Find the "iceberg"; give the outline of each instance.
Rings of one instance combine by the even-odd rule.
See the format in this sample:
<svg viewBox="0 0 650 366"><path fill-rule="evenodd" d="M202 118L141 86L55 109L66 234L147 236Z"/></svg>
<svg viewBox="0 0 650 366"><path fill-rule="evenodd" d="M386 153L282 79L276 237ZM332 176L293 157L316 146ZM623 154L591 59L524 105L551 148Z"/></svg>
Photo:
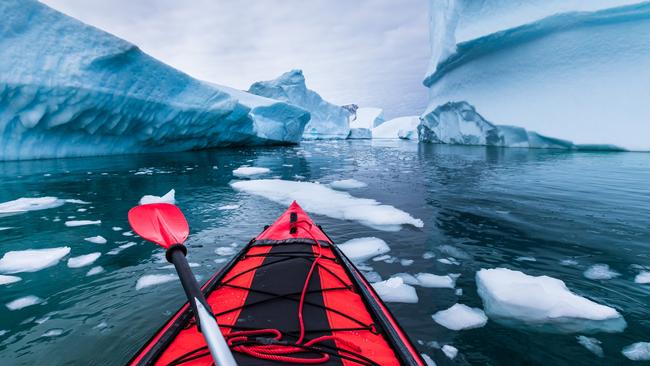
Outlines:
<svg viewBox="0 0 650 366"><path fill-rule="evenodd" d="M372 129L372 139L394 139L417 140L418 136L417 128L420 123L420 119L419 116L407 116L403 117L400 117L387 121Z"/></svg>
<svg viewBox="0 0 650 366"><path fill-rule="evenodd" d="M259 81L251 85L248 91L249 93L289 103L308 111L312 117L304 129L303 139L346 139L350 133L349 122L350 112L344 108L325 101L318 93L307 88L302 70L292 70L273 80L265 81Z"/></svg>
<svg viewBox="0 0 650 366"><path fill-rule="evenodd" d="M260 145L298 142L309 119L309 113L287 103L260 97L245 92L200 81L157 60L143 52L135 45L56 11L34 0L7 0L0 2L0 13L3 17L0 27L0 48L3 56L0 60L0 160L48 158L133 153L180 151L234 145Z"/></svg>
<svg viewBox="0 0 650 366"><path fill-rule="evenodd" d="M554 0L510 1L429 0L431 52L430 65L423 83L430 91L429 105L425 115L450 102L466 101L492 120L506 124L515 124L529 131L535 131L544 136L556 136L593 149L618 147L630 150L650 150L650 143L646 137L650 132L650 110L644 107L650 78L650 50L647 46L650 42L650 3L630 0L566 1Z"/></svg>
<svg viewBox="0 0 650 366"><path fill-rule="evenodd" d="M350 133L348 137L350 139L372 139L372 129L385 121L383 114L383 110L379 108L358 108L355 117L350 123Z"/></svg>

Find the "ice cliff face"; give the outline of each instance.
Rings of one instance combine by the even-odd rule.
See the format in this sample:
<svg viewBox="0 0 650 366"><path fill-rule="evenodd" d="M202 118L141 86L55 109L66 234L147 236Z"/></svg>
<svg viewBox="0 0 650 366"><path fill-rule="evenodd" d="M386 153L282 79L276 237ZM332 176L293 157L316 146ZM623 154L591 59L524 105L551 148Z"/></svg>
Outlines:
<svg viewBox="0 0 650 366"><path fill-rule="evenodd" d="M593 149L607 143L634 150L650 150L650 109L645 108L650 74L650 2L607 0L582 1L572 0L492 1L456 0L430 0L432 59L424 84L430 88L430 106L424 115L449 102L466 101L491 120L499 123L516 124L543 134L571 140L578 144L590 144Z"/></svg>
<svg viewBox="0 0 650 366"><path fill-rule="evenodd" d="M328 102L323 99L319 94L307 88L303 74L301 70L292 70L273 80L256 82L249 89L250 93L287 102L297 106L303 108L311 113L311 119L305 128L303 137L306 139L343 139L347 138L350 130L348 119L350 114L346 109Z"/></svg>
<svg viewBox="0 0 650 366"><path fill-rule="evenodd" d="M177 151L237 144L272 144L298 141L309 118L307 111L288 104L201 82L152 58L130 43L69 17L33 0L2 0L0 4L0 114L0 160L63 157L165 151Z"/></svg>

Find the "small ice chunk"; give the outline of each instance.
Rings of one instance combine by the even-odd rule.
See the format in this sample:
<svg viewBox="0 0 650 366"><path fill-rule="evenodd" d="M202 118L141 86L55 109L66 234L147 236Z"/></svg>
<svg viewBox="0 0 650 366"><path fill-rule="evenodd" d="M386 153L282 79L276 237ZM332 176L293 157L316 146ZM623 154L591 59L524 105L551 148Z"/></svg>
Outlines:
<svg viewBox="0 0 650 366"><path fill-rule="evenodd" d="M390 248L384 240L376 237L363 237L349 240L339 245L338 248L351 260L357 262L362 262L374 257L384 254L390 251Z"/></svg>
<svg viewBox="0 0 650 366"><path fill-rule="evenodd" d="M420 286L430 288L449 288L453 289L455 286L456 279L448 275L437 275L429 273L419 273L415 275L415 276Z"/></svg>
<svg viewBox="0 0 650 366"><path fill-rule="evenodd" d="M107 240L103 237L98 235L98 236L89 237L84 239L86 241L97 244L103 244L107 243Z"/></svg>
<svg viewBox="0 0 650 366"><path fill-rule="evenodd" d="M560 261L560 264L564 266L570 266L577 265L578 263L576 260L572 259L565 259Z"/></svg>
<svg viewBox="0 0 650 366"><path fill-rule="evenodd" d="M635 361L646 361L650 360L650 342L638 342L627 346L622 350L622 354L629 359Z"/></svg>
<svg viewBox="0 0 650 366"><path fill-rule="evenodd" d="M240 178L244 177L248 177L258 175L265 174L270 172L270 169L262 167L257 167L243 166L233 170L233 175Z"/></svg>
<svg viewBox="0 0 650 366"><path fill-rule="evenodd" d="M399 277L391 277L390 279L372 284L373 287L381 299L386 302L416 303L418 302L418 297L415 288L409 285L404 283L403 279Z"/></svg>
<svg viewBox="0 0 650 366"><path fill-rule="evenodd" d="M70 247L57 247L59 248L33 249L7 252L0 260L0 272L8 273L33 272L55 265L71 251Z"/></svg>
<svg viewBox="0 0 650 366"><path fill-rule="evenodd" d="M125 232L122 233L123 236L127 236L129 237L134 235L133 232L129 231Z"/></svg>
<svg viewBox="0 0 650 366"><path fill-rule="evenodd" d="M12 229L15 227L0 227L0 231L3 231Z"/></svg>
<svg viewBox="0 0 650 366"><path fill-rule="evenodd" d="M413 264L414 262L414 260L410 259L401 259L400 262L401 265L404 266L409 266Z"/></svg>
<svg viewBox="0 0 650 366"><path fill-rule="evenodd" d="M363 275L367 281L372 282L370 283L378 282L382 281L381 275L378 272L374 271L370 271L368 272L364 272Z"/></svg>
<svg viewBox="0 0 650 366"><path fill-rule="evenodd" d="M610 268L607 264L594 264L587 269L584 273L584 276L589 279L596 280L602 280L611 279L615 277L620 276L620 273L612 270Z"/></svg>
<svg viewBox="0 0 650 366"><path fill-rule="evenodd" d="M58 207L64 204L64 201L59 199L56 197L39 197L35 198L21 198L11 201L0 203L0 215L9 215L25 213L31 211L41 210Z"/></svg>
<svg viewBox="0 0 650 366"><path fill-rule="evenodd" d="M458 296L462 296L463 294L463 290L460 288L459 288L455 290L455 295Z"/></svg>
<svg viewBox="0 0 650 366"><path fill-rule="evenodd" d="M101 266L94 266L96 267L92 267L86 274L86 276L91 276L99 274L103 272L104 272L104 268Z"/></svg>
<svg viewBox="0 0 650 366"><path fill-rule="evenodd" d="M67 266L70 268L78 268L90 265L96 261L102 254L98 252L88 254L74 257L68 259Z"/></svg>
<svg viewBox="0 0 650 366"><path fill-rule="evenodd" d="M70 220L72 221L67 221L65 222L65 226L70 227L74 227L90 225L99 225L101 224L101 220Z"/></svg>
<svg viewBox="0 0 650 366"><path fill-rule="evenodd" d="M626 323L622 316L613 308L596 303L584 297L577 295L569 290L563 281L547 276L531 276L524 273L503 268L481 269L476 275L478 294L482 298L486 314L492 319L508 325L530 325L539 328L540 326L554 332L586 332L593 331L620 332L626 327Z"/></svg>
<svg viewBox="0 0 650 366"><path fill-rule="evenodd" d="M458 350L457 348L450 345L444 345L442 348L443 353L448 357L448 358L453 360L457 355L458 354Z"/></svg>
<svg viewBox="0 0 650 366"><path fill-rule="evenodd" d="M219 255L220 256L230 256L236 253L237 252L235 248L228 246L230 247L218 247L214 250L215 254Z"/></svg>
<svg viewBox="0 0 650 366"><path fill-rule="evenodd" d="M135 289L137 290L143 289L152 286L169 282L176 280L178 277L174 274L162 274L158 275L147 275L140 277L137 281Z"/></svg>
<svg viewBox="0 0 650 366"><path fill-rule="evenodd" d="M0 275L0 285L5 285L21 281L21 278L16 276L2 275Z"/></svg>
<svg viewBox="0 0 650 366"><path fill-rule="evenodd" d="M164 203L175 204L175 191L176 190L172 189L164 195L162 196L146 195L141 198L139 202L140 205L156 203Z"/></svg>
<svg viewBox="0 0 650 366"><path fill-rule="evenodd" d="M124 230L120 227L114 226L116 227L112 227L112 230L115 231L120 231Z"/></svg>
<svg viewBox="0 0 650 366"><path fill-rule="evenodd" d="M55 337L60 335L63 334L63 329L57 328L55 329L53 329L49 330L42 335L42 337Z"/></svg>
<svg viewBox="0 0 650 366"><path fill-rule="evenodd" d="M226 205L220 206L219 205L218 210L234 210L240 208L240 205L236 204L230 204L232 205Z"/></svg>
<svg viewBox="0 0 650 366"><path fill-rule="evenodd" d="M427 251L428 252L424 252L422 256L423 259L431 259L435 257L435 254L433 252Z"/></svg>
<svg viewBox="0 0 650 366"><path fill-rule="evenodd" d="M471 257L468 253L461 249L450 245L442 245L437 248L442 252L442 253L448 255L446 256L462 259L471 259Z"/></svg>
<svg viewBox="0 0 650 366"><path fill-rule="evenodd" d="M576 337L579 344L585 347L585 348L599 357L603 357L604 353L601 344L602 342L595 338L589 337L582 335Z"/></svg>
<svg viewBox="0 0 650 366"><path fill-rule="evenodd" d="M216 258L218 259L214 259L214 262L218 264L226 262L229 259L225 258Z"/></svg>
<svg viewBox="0 0 650 366"><path fill-rule="evenodd" d="M128 242L117 247L108 252L107 255L115 255L119 254L122 250L129 248L136 245L136 243L134 242Z"/></svg>
<svg viewBox="0 0 650 366"><path fill-rule="evenodd" d="M344 180L338 180L331 183L330 182L330 187L335 189L342 190L354 189L363 188L367 186L367 184L363 182L353 179L346 179Z"/></svg>
<svg viewBox="0 0 650 366"><path fill-rule="evenodd" d="M43 300L36 296L31 295L22 297L12 301L6 304L7 308L12 311L39 304L43 302Z"/></svg>
<svg viewBox="0 0 650 366"><path fill-rule="evenodd" d="M522 261L535 262L537 261L536 258L528 256L520 256L515 258L516 261Z"/></svg>
<svg viewBox="0 0 650 366"><path fill-rule="evenodd" d="M65 202L69 203L78 204L82 204L87 205L85 204L90 204L90 202L85 201L78 199L66 199Z"/></svg>
<svg viewBox="0 0 650 366"><path fill-rule="evenodd" d="M78 211L76 212L85 212L88 210L84 208L80 208L76 210Z"/></svg>
<svg viewBox="0 0 650 366"><path fill-rule="evenodd" d="M372 259L374 262L385 261L389 260L393 257L387 254L385 254L373 258Z"/></svg>
<svg viewBox="0 0 650 366"><path fill-rule="evenodd" d="M487 322L488 318L482 310L478 308L473 308L458 303L445 310L439 311L432 316L433 320L439 324L449 329L458 331L458 330L479 328L484 326Z"/></svg>
<svg viewBox="0 0 650 366"><path fill-rule="evenodd" d="M419 285L419 281L413 275L406 273L398 273L392 276L402 278L403 282L409 285Z"/></svg>
<svg viewBox="0 0 650 366"><path fill-rule="evenodd" d="M438 262L449 265L457 265L461 264L454 258L451 258L451 257L449 258L443 258L437 259Z"/></svg>
<svg viewBox="0 0 650 366"><path fill-rule="evenodd" d="M650 283L650 272L646 271L642 271L637 275L635 277L635 283L642 284L646 284Z"/></svg>
<svg viewBox="0 0 650 366"><path fill-rule="evenodd" d="M384 205L373 199L352 197L348 192L334 190L324 185L308 182L301 182L273 179L262 179L264 180L234 181L229 184L236 190L263 197L280 204L289 206L294 200L300 203L305 211L338 219L357 221L367 226L386 231L398 231L405 224L409 224L419 228L423 227L423 222L407 213L389 205Z"/></svg>
<svg viewBox="0 0 650 366"><path fill-rule="evenodd" d="M421 355L423 359L425 362L426 366L437 366L435 362L431 357L426 354L422 353Z"/></svg>

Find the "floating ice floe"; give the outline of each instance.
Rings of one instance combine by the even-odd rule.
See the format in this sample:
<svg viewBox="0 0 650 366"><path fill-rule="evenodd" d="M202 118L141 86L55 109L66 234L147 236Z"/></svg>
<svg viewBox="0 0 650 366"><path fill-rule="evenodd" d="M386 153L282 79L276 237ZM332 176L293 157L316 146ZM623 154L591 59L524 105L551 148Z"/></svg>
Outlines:
<svg viewBox="0 0 650 366"><path fill-rule="evenodd" d="M124 230L120 227L114 226L116 227L112 227L112 230L115 231L120 231Z"/></svg>
<svg viewBox="0 0 650 366"><path fill-rule="evenodd" d="M438 262L449 265L460 265L460 261L459 263L455 258L450 257L448 258L443 258L437 259Z"/></svg>
<svg viewBox="0 0 650 366"><path fill-rule="evenodd" d="M611 279L615 277L620 276L620 273L612 270L610 268L607 264L594 264L587 269L584 273L584 276L589 279L596 280L600 280Z"/></svg>
<svg viewBox="0 0 650 366"><path fill-rule="evenodd" d="M478 308L473 308L458 303L447 309L438 312L431 316L435 322L449 329L458 331L458 330L479 328L484 326L487 322L488 318L482 310Z"/></svg>
<svg viewBox="0 0 650 366"><path fill-rule="evenodd" d="M373 199L357 198L346 192L333 190L326 186L314 183L267 179L263 180L238 181L229 183L234 189L267 198L282 205L287 206L295 200L308 212L327 216L338 219L353 220L374 228L387 231L397 231L405 224L409 224L419 228L423 227L423 221L415 218L407 213L389 205L384 205Z"/></svg>
<svg viewBox="0 0 650 366"><path fill-rule="evenodd" d="M177 275L173 274L162 274L158 275L147 275L140 277L137 281L135 289L138 290L157 285L173 281L177 279Z"/></svg>
<svg viewBox="0 0 650 366"><path fill-rule="evenodd" d="M516 261L520 261L535 262L537 261L536 258L528 256L520 256L515 258Z"/></svg>
<svg viewBox="0 0 650 366"><path fill-rule="evenodd" d="M12 301L6 304L7 308L12 311L39 304L43 302L43 300L36 296L31 295L22 297Z"/></svg>
<svg viewBox="0 0 650 366"><path fill-rule="evenodd" d="M140 205L156 203L165 203L174 204L176 203L175 198L175 191L176 190L172 189L164 195L162 196L146 195L141 198L139 202Z"/></svg>
<svg viewBox="0 0 650 366"><path fill-rule="evenodd" d="M330 187L338 190L342 190L355 189L367 187L367 184L363 182L353 179L347 179L343 180L338 180L330 183L329 185Z"/></svg>
<svg viewBox="0 0 650 366"><path fill-rule="evenodd" d="M231 205L226 205L220 206L219 205L218 210L235 210L241 207L237 204L233 204Z"/></svg>
<svg viewBox="0 0 650 366"><path fill-rule="evenodd" d="M21 281L21 278L16 276L2 275L0 275L0 285L5 285Z"/></svg>
<svg viewBox="0 0 650 366"><path fill-rule="evenodd" d="M403 266L409 266L413 264L414 262L414 260L410 259L400 259L400 264Z"/></svg>
<svg viewBox="0 0 650 366"><path fill-rule="evenodd" d="M425 259L430 259L435 258L435 253L429 251L422 253L422 258Z"/></svg>
<svg viewBox="0 0 650 366"><path fill-rule="evenodd" d="M409 285L419 285L419 281L413 275L406 273L398 273L392 276L393 277L398 277L402 279L404 283L408 284Z"/></svg>
<svg viewBox="0 0 650 366"><path fill-rule="evenodd" d="M0 203L0 216L25 213L31 211L41 210L58 207L64 204L64 201L55 197L39 197L35 198L21 198L11 201Z"/></svg>
<svg viewBox="0 0 650 366"><path fill-rule="evenodd" d="M65 199L64 201L67 203L77 204L81 204L86 205L91 203L89 202L78 199Z"/></svg>
<svg viewBox="0 0 650 366"><path fill-rule="evenodd" d="M102 254L98 252L94 252L96 253L92 253L75 257L68 258L67 266L70 268L78 268L90 265L96 261Z"/></svg>
<svg viewBox="0 0 650 366"><path fill-rule="evenodd" d="M270 172L270 168L258 167L243 166L233 170L233 175L237 177L243 178L244 177L249 177L258 175L265 174Z"/></svg>
<svg viewBox="0 0 650 366"><path fill-rule="evenodd" d="M476 273L476 279L479 295L482 299L485 313L492 319L507 325L524 325L544 331L557 332L590 332L594 331L615 332L620 332L627 326L623 317L613 308L596 303L584 297L575 294L568 289L563 281L547 276L531 276L524 273L503 268L493 269L482 269Z"/></svg>
<svg viewBox="0 0 650 366"><path fill-rule="evenodd" d="M434 288L449 288L453 289L455 286L456 276L446 275L437 275L429 273L417 273L415 277L419 285L423 287Z"/></svg>
<svg viewBox="0 0 650 366"><path fill-rule="evenodd" d="M92 225L99 225L101 224L101 220L71 220L65 222L65 226L70 227L74 227Z"/></svg>
<svg viewBox="0 0 650 366"><path fill-rule="evenodd" d="M560 264L564 266L570 266L577 265L578 263L576 260L572 259L565 259L560 261Z"/></svg>
<svg viewBox="0 0 650 366"><path fill-rule="evenodd" d="M450 245L442 245L437 248L442 252L442 253L448 255L449 259L454 261L457 259L455 258L462 259L471 259L471 255L465 251L457 247Z"/></svg>
<svg viewBox="0 0 650 366"><path fill-rule="evenodd" d="M381 299L386 302L416 303L418 302L418 297L415 288L409 285L404 283L403 279L399 277L391 277L390 279L372 284L373 287Z"/></svg>
<svg viewBox="0 0 650 366"><path fill-rule="evenodd" d="M104 268L101 266L94 266L96 267L92 267L86 274L86 276L91 276L99 274L103 272L104 272Z"/></svg>
<svg viewBox="0 0 650 366"><path fill-rule="evenodd" d="M646 271L642 271L637 275L635 277L635 283L642 284L646 284L650 283L650 272Z"/></svg>
<svg viewBox="0 0 650 366"><path fill-rule="evenodd" d="M627 346L622 350L622 354L629 359L635 361L646 361L650 360L650 342L638 342Z"/></svg>
<svg viewBox="0 0 650 366"><path fill-rule="evenodd" d="M59 248L33 249L17 251L11 251L4 254L0 261L0 272L9 273L34 272L55 265L71 251L70 247L57 247Z"/></svg>
<svg viewBox="0 0 650 366"><path fill-rule="evenodd" d="M64 333L63 329L57 328L55 329L53 329L49 330L42 335L42 337L46 337L46 338L50 337L54 337L59 336Z"/></svg>
<svg viewBox="0 0 650 366"><path fill-rule="evenodd" d="M589 337L582 335L576 337L578 343L594 354L599 357L603 357L604 353L601 344L602 342L595 338Z"/></svg>
<svg viewBox="0 0 650 366"><path fill-rule="evenodd" d="M457 355L458 354L458 350L457 348L450 345L444 345L442 348L443 353L448 357L448 358L453 360Z"/></svg>
<svg viewBox="0 0 650 366"><path fill-rule="evenodd" d="M107 242L107 240L103 237L98 235L98 236L89 237L84 239L86 241L97 244L106 244Z"/></svg>
<svg viewBox="0 0 650 366"><path fill-rule="evenodd" d="M374 257L381 255L390 251L390 248L384 240L376 237L365 237L361 238L357 238L349 240L339 245L338 248L351 260L357 262L362 262Z"/></svg>
<svg viewBox="0 0 650 366"><path fill-rule="evenodd" d="M116 255L118 254L125 249L129 248L136 245L136 243L134 242L128 242L117 247L106 253L108 255Z"/></svg>
<svg viewBox="0 0 650 366"><path fill-rule="evenodd" d="M421 354L421 355L427 366L437 366L435 362L431 357L426 354Z"/></svg>
<svg viewBox="0 0 650 366"><path fill-rule="evenodd" d="M217 247L214 251L214 253L220 256L229 256L233 255L238 251L233 247L229 247Z"/></svg>

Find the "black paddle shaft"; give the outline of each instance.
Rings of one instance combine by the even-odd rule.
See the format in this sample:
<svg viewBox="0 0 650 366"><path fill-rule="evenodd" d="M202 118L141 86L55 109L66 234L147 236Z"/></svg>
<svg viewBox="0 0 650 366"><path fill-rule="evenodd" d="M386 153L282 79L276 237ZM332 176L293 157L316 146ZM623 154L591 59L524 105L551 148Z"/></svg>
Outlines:
<svg viewBox="0 0 650 366"><path fill-rule="evenodd" d="M175 267L188 300L194 314L197 327L200 332L200 324L195 298L200 301L208 312L213 316L210 306L208 306L207 302L191 270L186 258L187 248L181 244L174 244L167 249L166 254L167 260L172 263Z"/></svg>

